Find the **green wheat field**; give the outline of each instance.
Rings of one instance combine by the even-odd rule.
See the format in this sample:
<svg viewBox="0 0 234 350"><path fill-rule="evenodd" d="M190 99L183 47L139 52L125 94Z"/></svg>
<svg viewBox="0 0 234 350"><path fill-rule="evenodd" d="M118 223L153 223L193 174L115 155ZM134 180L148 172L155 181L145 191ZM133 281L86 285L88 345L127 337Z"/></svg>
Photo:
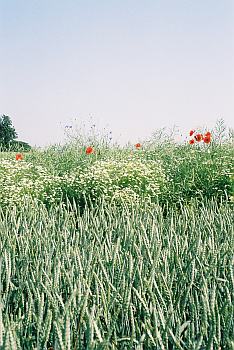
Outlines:
<svg viewBox="0 0 234 350"><path fill-rule="evenodd" d="M200 142L177 144L166 138L154 138L148 142L122 147L95 140L88 143L79 139L71 141L64 146L55 145L43 150L37 148L22 154L22 159L16 160L16 152L0 152L0 349L56 350L83 349L91 350L131 349L228 350L234 349L234 243L233 206L234 196L233 179L233 135L224 136L216 131L211 131L211 143ZM86 152L91 145L93 151Z"/></svg>

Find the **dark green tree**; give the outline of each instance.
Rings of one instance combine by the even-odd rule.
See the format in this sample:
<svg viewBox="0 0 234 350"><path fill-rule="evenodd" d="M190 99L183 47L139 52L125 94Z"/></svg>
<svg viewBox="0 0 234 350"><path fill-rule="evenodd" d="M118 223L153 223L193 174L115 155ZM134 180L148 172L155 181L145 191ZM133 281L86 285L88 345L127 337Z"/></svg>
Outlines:
<svg viewBox="0 0 234 350"><path fill-rule="evenodd" d="M3 115L0 118L0 147L5 150L8 150L10 147L10 143L14 141L17 137L17 134L11 120L9 116Z"/></svg>
<svg viewBox="0 0 234 350"><path fill-rule="evenodd" d="M0 151L29 151L32 147L27 143L23 141L15 140L18 136L13 125L11 120L9 116L4 115L0 116Z"/></svg>

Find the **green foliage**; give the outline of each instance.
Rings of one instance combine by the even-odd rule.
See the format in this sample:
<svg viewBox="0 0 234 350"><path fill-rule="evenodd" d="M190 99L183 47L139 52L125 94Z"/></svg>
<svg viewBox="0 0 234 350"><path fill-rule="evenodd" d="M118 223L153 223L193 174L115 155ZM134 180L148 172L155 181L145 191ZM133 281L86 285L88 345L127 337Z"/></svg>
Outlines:
<svg viewBox="0 0 234 350"><path fill-rule="evenodd" d="M11 142L10 143L9 147L10 151L21 152L26 152L31 150L32 148L28 143L21 141L15 140Z"/></svg>
<svg viewBox="0 0 234 350"><path fill-rule="evenodd" d="M230 199L234 192L233 183L234 168L233 161L233 147L230 145L216 145L218 144L207 147L201 147L198 144L197 147L183 146L170 148L160 156L163 161L164 167L167 171L167 175L169 179L169 183L167 199L172 202L189 201L194 198L199 198L202 200L205 198L213 198L211 197Z"/></svg>
<svg viewBox="0 0 234 350"><path fill-rule="evenodd" d="M17 138L17 134L14 127L13 128L12 122L9 116L3 115L0 118L0 147L2 150L6 150L9 149L9 146L12 141L16 138Z"/></svg>
<svg viewBox="0 0 234 350"><path fill-rule="evenodd" d="M94 201L103 196L110 201L130 203L134 201L139 201L142 197L153 202L168 203L188 203L199 197L201 201L215 197L218 201L225 200L233 200L234 192L233 149L232 144L194 145L179 145L167 144L148 149L136 150L132 151L128 149L96 149L96 154L86 155L85 148L76 149L67 147L63 149L54 147L43 151L39 150L32 150L24 155L25 162L12 162L11 169L16 165L18 170L26 163L40 165L44 172L55 182L53 186L58 191L53 195L55 203L61 196L66 203L66 196L71 201L75 200L80 206L84 207L84 196ZM3 153L1 158L11 160L15 158L15 153ZM14 178L6 169L4 177L8 176L8 182L15 186ZM30 181L30 171L25 176L24 182L27 182L27 176ZM46 183L46 178L39 178Z"/></svg>
<svg viewBox="0 0 234 350"><path fill-rule="evenodd" d="M28 151L32 148L31 147L28 143L22 141L14 140L17 138L17 134L11 120L9 116L3 115L1 116L0 117L0 151L11 151L24 152Z"/></svg>
<svg viewBox="0 0 234 350"><path fill-rule="evenodd" d="M39 164L45 168L50 172L60 176L71 172L86 167L89 160L85 157L85 153L84 149L78 148L73 147L73 145L67 146L63 146L56 145L43 149L32 149L31 152L27 153L26 158L29 161L33 163Z"/></svg>

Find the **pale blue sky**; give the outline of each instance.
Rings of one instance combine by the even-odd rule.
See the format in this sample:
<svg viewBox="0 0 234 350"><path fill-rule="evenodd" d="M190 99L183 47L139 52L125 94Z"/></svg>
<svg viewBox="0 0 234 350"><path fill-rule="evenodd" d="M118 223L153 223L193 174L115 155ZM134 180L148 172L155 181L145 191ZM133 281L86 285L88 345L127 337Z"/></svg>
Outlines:
<svg viewBox="0 0 234 350"><path fill-rule="evenodd" d="M11 117L19 138L33 145L45 145L62 140L64 126L71 123L74 118L84 121L91 115L101 129L106 127L113 131L113 137L121 142L134 141L150 136L156 128L179 126L184 133L191 128L206 125L211 128L219 117L223 117L228 126L234 127L234 19L233 0L82 0L0 0L0 114L7 114Z"/></svg>

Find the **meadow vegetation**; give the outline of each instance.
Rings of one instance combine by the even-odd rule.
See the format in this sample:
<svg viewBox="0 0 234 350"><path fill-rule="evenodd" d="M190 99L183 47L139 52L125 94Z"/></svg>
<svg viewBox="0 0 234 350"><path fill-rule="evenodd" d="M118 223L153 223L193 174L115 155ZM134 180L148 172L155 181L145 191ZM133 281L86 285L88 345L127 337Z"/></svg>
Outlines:
<svg viewBox="0 0 234 350"><path fill-rule="evenodd" d="M234 258L233 201L234 197L233 144L232 134L225 138L221 128L211 131L212 142L177 144L168 138L155 137L145 143L124 147L104 142L76 139L63 146L58 145L43 149L31 149L15 160L16 152L0 152L0 349L68 349L182 349L234 349Z"/></svg>

